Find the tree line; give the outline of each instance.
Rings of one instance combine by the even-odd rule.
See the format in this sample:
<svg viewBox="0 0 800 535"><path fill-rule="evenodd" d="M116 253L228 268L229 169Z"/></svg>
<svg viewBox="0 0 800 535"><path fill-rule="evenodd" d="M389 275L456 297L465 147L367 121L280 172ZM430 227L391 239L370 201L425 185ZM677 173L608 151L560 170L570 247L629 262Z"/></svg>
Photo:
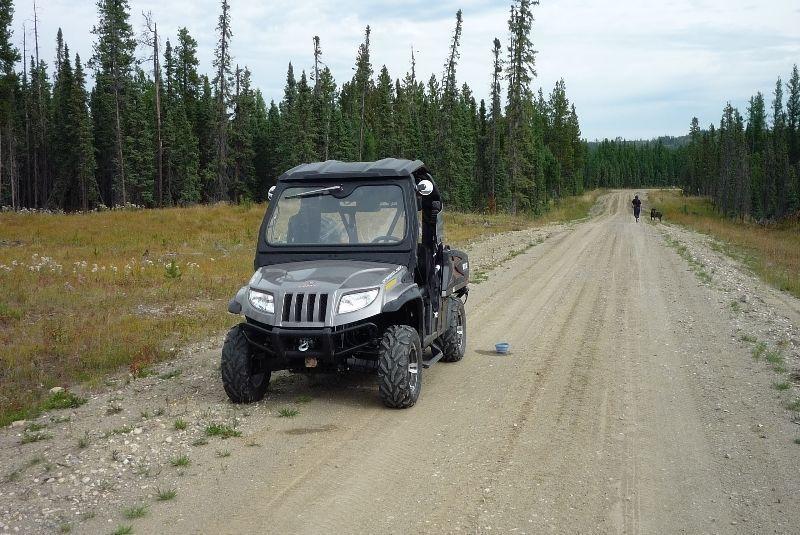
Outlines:
<svg viewBox="0 0 800 535"><path fill-rule="evenodd" d="M531 37L535 0L512 0L505 46L497 37L487 47L489 99L477 101L470 86L457 82L463 19L459 9L441 75L420 78L413 50L405 76L393 79L385 65L374 71L369 25L357 50L353 78L338 85L325 62L319 36L310 40L309 72L288 66L282 100L268 103L251 81L251 70L234 62L232 16L229 0L220 0L212 73L199 73L198 44L186 27L166 39L152 14L145 14L138 37L132 22L128 0L98 0L93 51L87 62L71 50L60 29L55 41L55 60L52 66L39 56L38 13L34 17L34 43L29 49L26 34L22 52L13 46L13 1L0 0L0 206L73 211L130 204L154 207L221 201L263 200L278 175L299 163L329 159L368 161L390 156L424 160L432 171L449 206L461 210L540 212L555 199L583 191L586 153L575 108L569 101L563 79L547 94L534 88L535 54ZM94 72L94 87L87 88L86 68Z"/></svg>
<svg viewBox="0 0 800 535"><path fill-rule="evenodd" d="M729 103L725 107L718 129L712 124L706 130L701 129L697 118L692 119L690 133L691 141L685 153L686 164L682 183L686 191L711 197L720 211L728 216L753 219L759 221L773 221L797 214L800 209L800 75L795 64L786 85L779 77L776 82L769 113L766 109L765 96L760 92L750 98L745 117ZM784 105L784 88L788 93Z"/></svg>
<svg viewBox="0 0 800 535"><path fill-rule="evenodd" d="M775 221L794 216L800 212L800 75L795 64L786 84L779 78L776 82L769 109L764 95L760 92L750 98L745 116L729 103L725 106L718 126L712 124L703 130L696 117L692 118L688 136L655 140L650 142L617 140L608 140L589 144L584 173L586 187L618 187L681 186L685 193L710 197L719 211L726 216L763 222Z"/></svg>
<svg viewBox="0 0 800 535"><path fill-rule="evenodd" d="M589 143L585 172L585 185L589 188L622 188L659 187L672 186L678 184L685 165L683 149L666 139L659 139L651 141L628 141L621 139L607 140L597 143Z"/></svg>

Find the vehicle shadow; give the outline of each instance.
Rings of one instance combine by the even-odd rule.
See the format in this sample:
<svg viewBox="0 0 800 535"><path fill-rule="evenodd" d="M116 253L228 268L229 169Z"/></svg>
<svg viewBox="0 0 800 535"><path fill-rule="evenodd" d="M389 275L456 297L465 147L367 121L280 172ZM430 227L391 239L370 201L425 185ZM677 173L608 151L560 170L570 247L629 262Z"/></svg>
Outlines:
<svg viewBox="0 0 800 535"><path fill-rule="evenodd" d="M481 355L488 356L501 357L505 357L513 355L513 351L509 350L506 354L501 354L495 351L487 350L473 350L473 352Z"/></svg>
<svg viewBox="0 0 800 535"><path fill-rule="evenodd" d="M305 374L285 372L276 374L270 384L265 401L275 403L300 403L309 401L309 398L332 404L349 407L383 407L378 395L377 380L375 373L349 371L345 373L323 373Z"/></svg>

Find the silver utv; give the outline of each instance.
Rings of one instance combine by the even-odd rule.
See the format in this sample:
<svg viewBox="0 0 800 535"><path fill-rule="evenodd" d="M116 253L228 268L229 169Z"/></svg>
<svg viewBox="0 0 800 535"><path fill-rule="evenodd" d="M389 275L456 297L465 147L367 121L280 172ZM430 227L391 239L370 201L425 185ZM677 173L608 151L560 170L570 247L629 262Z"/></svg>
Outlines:
<svg viewBox="0 0 800 535"><path fill-rule="evenodd" d="M222 380L225 391L233 402L253 402L264 397L272 371L287 369L297 372L371 370L377 372L381 399L388 407L405 408L415 404L422 387L422 370L439 360L450 362L461 360L466 348L466 317L463 305L468 293L469 266L466 254L442 244L442 203L432 178L420 161L389 159L367 163L326 162L300 165L281 176L270 192L269 205L259 233L254 275L229 304L229 312L243 315L245 320L228 331L222 353Z"/></svg>

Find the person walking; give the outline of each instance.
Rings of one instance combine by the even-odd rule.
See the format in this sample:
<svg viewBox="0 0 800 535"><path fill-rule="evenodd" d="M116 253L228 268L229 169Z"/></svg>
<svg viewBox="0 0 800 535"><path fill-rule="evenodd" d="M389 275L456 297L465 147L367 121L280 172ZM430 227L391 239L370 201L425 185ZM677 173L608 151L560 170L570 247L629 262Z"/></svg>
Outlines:
<svg viewBox="0 0 800 535"><path fill-rule="evenodd" d="M637 223L639 222L641 207L641 201L638 196L638 194L637 193L632 201L634 213L635 218Z"/></svg>

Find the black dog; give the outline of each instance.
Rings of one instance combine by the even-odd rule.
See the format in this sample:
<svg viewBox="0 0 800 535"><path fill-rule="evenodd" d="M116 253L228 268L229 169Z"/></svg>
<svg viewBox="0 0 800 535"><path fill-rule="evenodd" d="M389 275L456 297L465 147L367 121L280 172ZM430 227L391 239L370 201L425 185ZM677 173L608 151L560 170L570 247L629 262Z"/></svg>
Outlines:
<svg viewBox="0 0 800 535"><path fill-rule="evenodd" d="M661 222L662 218L662 213L658 211L654 208L652 208L651 211L651 221L657 219Z"/></svg>

